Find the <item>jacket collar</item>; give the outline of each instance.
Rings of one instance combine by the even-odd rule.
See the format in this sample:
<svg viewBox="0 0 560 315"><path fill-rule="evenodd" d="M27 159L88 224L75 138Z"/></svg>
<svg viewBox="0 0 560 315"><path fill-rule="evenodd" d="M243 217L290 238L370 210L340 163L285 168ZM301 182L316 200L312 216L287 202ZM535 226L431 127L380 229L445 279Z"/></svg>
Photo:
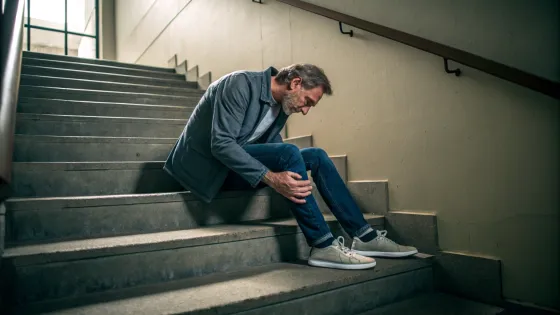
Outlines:
<svg viewBox="0 0 560 315"><path fill-rule="evenodd" d="M277 75L279 71L275 68L274 67L270 67L264 71L263 74L263 80L261 88L261 94L260 98L261 100L270 104L276 104L276 102L273 98L272 96L271 85L271 77Z"/></svg>

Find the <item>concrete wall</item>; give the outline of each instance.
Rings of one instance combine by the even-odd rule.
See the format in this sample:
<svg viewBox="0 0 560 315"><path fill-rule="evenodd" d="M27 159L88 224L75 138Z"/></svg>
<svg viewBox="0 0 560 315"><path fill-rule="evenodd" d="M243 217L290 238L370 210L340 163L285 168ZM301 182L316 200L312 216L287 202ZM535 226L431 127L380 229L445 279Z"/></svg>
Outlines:
<svg viewBox="0 0 560 315"><path fill-rule="evenodd" d="M397 210L436 211L442 249L498 257L503 260L503 292L505 297L559 308L559 188L559 103L551 98L452 62L451 67L459 66L465 74L458 78L444 72L442 59L398 43L355 29L354 39L339 33L337 22L270 0L261 5L245 0L116 0L117 59L121 61L163 66L174 53L200 68L201 73L212 71L214 79L237 69L262 69L270 65L280 67L296 62L313 62L323 67L333 82L335 95L324 99L309 115L291 117L288 123L289 137L313 133L315 145L322 147L332 154L348 154L349 180L389 179L390 208ZM313 0L314 3L457 47L556 80L560 80L559 44L559 1L542 0L537 3L529 0L459 1L440 0L360 1Z"/></svg>

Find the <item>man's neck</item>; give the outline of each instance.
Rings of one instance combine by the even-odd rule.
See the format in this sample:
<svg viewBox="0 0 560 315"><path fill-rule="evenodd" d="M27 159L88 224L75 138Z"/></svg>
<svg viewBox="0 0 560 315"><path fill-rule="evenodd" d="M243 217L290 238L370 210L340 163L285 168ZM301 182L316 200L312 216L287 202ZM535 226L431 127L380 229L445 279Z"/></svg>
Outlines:
<svg viewBox="0 0 560 315"><path fill-rule="evenodd" d="M280 104L282 100L285 90L285 86L278 84L275 79L275 76L272 76L271 79L271 93L273 98L276 102Z"/></svg>

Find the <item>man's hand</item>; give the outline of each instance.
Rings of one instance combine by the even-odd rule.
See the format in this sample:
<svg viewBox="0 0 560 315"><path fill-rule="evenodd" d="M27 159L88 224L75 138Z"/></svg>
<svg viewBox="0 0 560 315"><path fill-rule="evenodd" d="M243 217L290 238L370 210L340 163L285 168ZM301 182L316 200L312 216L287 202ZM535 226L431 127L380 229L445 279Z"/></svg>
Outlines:
<svg viewBox="0 0 560 315"><path fill-rule="evenodd" d="M287 171L276 173L269 171L264 176L263 180L267 185L271 187L294 203L302 204L306 203L305 197L310 196L312 188L310 180L301 180L302 177L298 174L293 172Z"/></svg>

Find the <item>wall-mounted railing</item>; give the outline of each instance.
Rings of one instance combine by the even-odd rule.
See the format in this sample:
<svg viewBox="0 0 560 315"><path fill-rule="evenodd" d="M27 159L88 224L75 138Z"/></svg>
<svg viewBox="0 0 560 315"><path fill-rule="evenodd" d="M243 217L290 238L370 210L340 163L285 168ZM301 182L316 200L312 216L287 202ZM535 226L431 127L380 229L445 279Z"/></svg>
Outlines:
<svg viewBox="0 0 560 315"><path fill-rule="evenodd" d="M1 20L0 55L0 60L1 82L0 91L1 95L0 100L0 203L8 197L9 193L9 184L11 180L12 155L13 151L16 111L20 79L23 35L24 5L25 0L8 0L5 4L4 13Z"/></svg>
<svg viewBox="0 0 560 315"><path fill-rule="evenodd" d="M432 41L410 34L351 16L309 3L299 0L279 0L277 1L314 13L335 20L339 22L340 31L351 36L354 33L342 31L342 23L364 30L439 56L444 59L445 70L449 73L460 74L459 70L449 70L447 66L447 60L452 60L456 62L479 70L503 79L542 93L560 100L560 83L490 60L481 57L468 52L464 51Z"/></svg>

